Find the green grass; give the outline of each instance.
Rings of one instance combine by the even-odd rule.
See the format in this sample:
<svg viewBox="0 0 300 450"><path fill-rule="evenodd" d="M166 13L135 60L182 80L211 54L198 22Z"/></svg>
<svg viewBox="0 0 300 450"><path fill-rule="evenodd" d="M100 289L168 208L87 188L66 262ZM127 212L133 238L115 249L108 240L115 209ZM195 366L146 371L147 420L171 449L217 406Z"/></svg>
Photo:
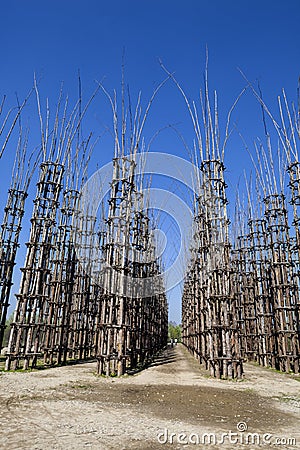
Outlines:
<svg viewBox="0 0 300 450"><path fill-rule="evenodd" d="M253 388L246 388L242 391L246 393L252 394L256 393L255 389Z"/></svg>
<svg viewBox="0 0 300 450"><path fill-rule="evenodd" d="M248 381L247 379L243 378L231 378L221 377L221 380L226 381L238 383L240 383Z"/></svg>
<svg viewBox="0 0 300 450"><path fill-rule="evenodd" d="M95 361L95 358L88 358L84 360L74 359L75 358L69 359L64 363L59 363L55 362L51 364L49 363L45 363L43 358L38 358L36 364L35 368L30 367L29 369L25 370L22 368L18 368L20 369L6 371L5 366L6 356L0 356L0 372L19 372L26 373L34 371L43 370L49 369L55 367L70 366L78 364L87 363L93 361Z"/></svg>
<svg viewBox="0 0 300 450"><path fill-rule="evenodd" d="M293 402L300 406L300 397L292 396L287 396L283 394L282 396L277 396L273 397L281 402L288 403L286 404L293 403Z"/></svg>
<svg viewBox="0 0 300 450"><path fill-rule="evenodd" d="M71 384L71 388L75 389L79 389L86 390L91 388L92 386L88 384L73 384L72 386Z"/></svg>

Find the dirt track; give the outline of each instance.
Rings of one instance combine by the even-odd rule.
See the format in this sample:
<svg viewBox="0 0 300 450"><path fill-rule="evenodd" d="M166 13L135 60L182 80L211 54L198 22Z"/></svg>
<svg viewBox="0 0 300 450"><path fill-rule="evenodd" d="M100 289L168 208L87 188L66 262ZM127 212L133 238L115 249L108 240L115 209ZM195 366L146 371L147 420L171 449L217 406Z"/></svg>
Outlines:
<svg viewBox="0 0 300 450"><path fill-rule="evenodd" d="M179 345L175 348L167 350L147 369L133 376L109 379L95 376L95 362L24 373L3 373L0 377L0 389L1 409L0 416L1 428L0 449L105 449L179 449L183 448L242 449L271 448L300 449L300 378L247 364L245 368L245 378L241 381L220 381L209 378L207 374L189 354L183 346ZM266 446L245 444L246 439L263 442L265 433ZM231 431L236 434L223 437L224 443L220 443L223 434ZM201 444L203 438L206 445L197 445L197 438ZM296 439L289 444L283 444L289 439ZM212 436L202 436L209 432Z"/></svg>

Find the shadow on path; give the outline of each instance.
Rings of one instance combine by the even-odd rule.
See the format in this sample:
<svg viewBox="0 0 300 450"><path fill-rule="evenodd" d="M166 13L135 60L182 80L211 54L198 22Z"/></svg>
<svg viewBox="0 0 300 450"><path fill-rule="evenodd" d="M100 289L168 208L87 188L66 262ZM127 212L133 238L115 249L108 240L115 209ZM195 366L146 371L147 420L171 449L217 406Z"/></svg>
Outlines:
<svg viewBox="0 0 300 450"><path fill-rule="evenodd" d="M133 375L138 373L144 370L152 367L156 367L168 364L175 362L178 358L178 354L176 351L176 346L172 347L171 346L167 346L166 348L156 355L153 358L142 365L134 369L130 369L126 372L130 375Z"/></svg>

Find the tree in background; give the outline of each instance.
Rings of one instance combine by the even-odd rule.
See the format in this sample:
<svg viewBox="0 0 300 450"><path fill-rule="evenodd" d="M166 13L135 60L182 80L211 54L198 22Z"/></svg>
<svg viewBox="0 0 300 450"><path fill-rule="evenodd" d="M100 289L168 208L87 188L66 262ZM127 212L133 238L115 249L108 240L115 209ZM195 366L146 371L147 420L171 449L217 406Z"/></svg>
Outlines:
<svg viewBox="0 0 300 450"><path fill-rule="evenodd" d="M13 312L8 318L7 320L6 320L4 333L3 338L3 347L7 347L8 345L8 343L10 332L11 327L10 326L13 320Z"/></svg>
<svg viewBox="0 0 300 450"><path fill-rule="evenodd" d="M169 340L173 339L173 340L177 339L178 342L181 342L181 325L178 325L174 322L169 322L168 331L168 338Z"/></svg>

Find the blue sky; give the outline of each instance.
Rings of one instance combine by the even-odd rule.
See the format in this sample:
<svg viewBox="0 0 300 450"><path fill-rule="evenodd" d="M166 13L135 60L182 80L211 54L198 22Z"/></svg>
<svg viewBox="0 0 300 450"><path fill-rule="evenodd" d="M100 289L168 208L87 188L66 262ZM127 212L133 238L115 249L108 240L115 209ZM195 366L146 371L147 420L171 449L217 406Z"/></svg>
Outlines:
<svg viewBox="0 0 300 450"><path fill-rule="evenodd" d="M245 83L237 67L241 69L253 83L258 79L266 102L277 115L276 98L284 87L289 98L295 100L299 71L299 42L300 4L298 0L210 1L195 0L109 1L18 1L2 2L0 35L1 49L1 79L0 96L7 94L7 106L15 103L15 91L21 99L25 96L32 84L34 71L40 79L40 91L43 98L49 96L54 104L62 81L67 92L76 99L77 93L77 74L80 69L84 96L86 100L95 88L95 80L101 80L110 92L115 88L120 91L122 54L125 50L125 77L132 93L133 103L139 90L142 90L144 106L155 88L166 77L158 62L160 57L168 69L173 72L184 88L189 98L197 99L199 89L203 84L206 44L209 51L209 86L218 91L220 122L224 125L227 112ZM190 121L181 95L170 81L160 92L155 102L145 129L145 138L149 140L158 129L174 123L190 146L194 137ZM263 135L260 108L248 92L240 101L233 115L233 121L250 146L253 139ZM232 205L236 185L244 170L250 170L250 160L236 132L228 145L226 158L228 193ZM111 114L108 102L103 95L99 95L91 107L85 131L93 130L96 135L101 135L106 125L111 126ZM161 133L153 145L151 150L169 152L188 159L186 151L175 133L168 129ZM113 151L113 144L108 134L96 147L93 164L99 166L110 161ZM1 161L0 171L2 182L0 201L4 201L9 182L9 175L12 164L12 149L8 148ZM32 145L38 141L38 132L34 126L35 106L32 100L24 112L23 120L31 125ZM180 300L178 291L171 295L170 306L170 320L180 321ZM14 288L16 293L17 276Z"/></svg>

